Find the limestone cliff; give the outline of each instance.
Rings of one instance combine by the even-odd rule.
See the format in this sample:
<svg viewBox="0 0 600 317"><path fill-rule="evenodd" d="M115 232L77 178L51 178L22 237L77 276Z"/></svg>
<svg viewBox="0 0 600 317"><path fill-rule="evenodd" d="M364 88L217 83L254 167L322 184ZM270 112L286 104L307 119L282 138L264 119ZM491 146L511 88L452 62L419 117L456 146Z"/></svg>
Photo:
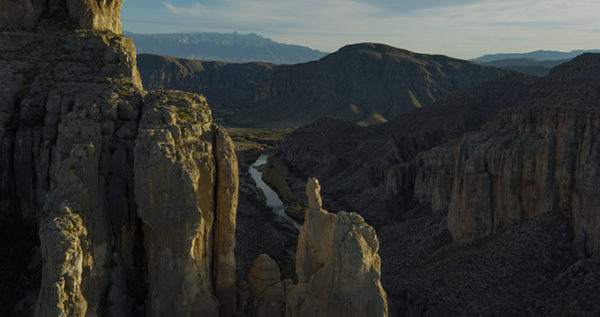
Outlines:
<svg viewBox="0 0 600 317"><path fill-rule="evenodd" d="M597 144L600 137L600 115L596 109L585 108L537 107L532 109L521 111L516 110L503 112L479 133L465 137L456 145L436 149L420 156L422 167L417 178L416 192L423 193L422 199L430 200L435 209L448 208L448 225L454 239L458 241L472 241L525 220L553 210L561 210L572 218L575 235L575 248L581 255L600 251L600 221L598 185L600 181L597 162L600 157L600 149ZM443 192L440 188L449 189Z"/></svg>
<svg viewBox="0 0 600 317"><path fill-rule="evenodd" d="M123 0L55 0L51 1L45 0L0 0L0 29L16 29L33 30L43 21L49 17L70 22L76 27L84 29L90 29L102 31L109 31L118 34L122 34L122 27L120 19L120 12Z"/></svg>
<svg viewBox="0 0 600 317"><path fill-rule="evenodd" d="M180 316L197 315L213 316L232 308L235 303L235 264L233 255L237 190L237 168L232 150L232 143L223 130L212 125L210 111L204 98L183 92L166 94L159 92L146 96L145 103L136 141L134 166L135 192L138 214L143 223L145 249L148 257L149 291L147 314L152 315L176 315ZM219 303L224 307L221 311Z"/></svg>
<svg viewBox="0 0 600 317"><path fill-rule="evenodd" d="M380 283L380 259L378 253L379 243L374 229L367 225L359 214L342 212L335 214L329 213L321 208L320 186L315 178L310 178L306 188L308 200L304 224L300 233L296 257L296 270L298 277L298 283L289 294L286 301L286 316L388 316L387 296Z"/></svg>
<svg viewBox="0 0 600 317"><path fill-rule="evenodd" d="M21 279L31 278L32 291L40 290L35 310L38 316L160 315L165 312L174 317L197 313L208 315L232 315L235 310L235 263L233 252L238 183L236 159L232 143L224 130L214 124L206 100L191 93L158 91L149 93L143 90L136 66L135 49L131 40L120 36L119 12L121 1L6 1L0 1L2 15L31 17L32 24L11 25L12 21L30 22L26 19L1 19L0 48L0 227L7 235L24 236L23 232L39 231L39 240L27 239L6 247L12 255L16 249L32 250L14 261L28 263L40 243L43 260L40 277L7 271ZM16 302L28 303L26 291L6 291L18 284L3 270L1 282L10 286L0 288L2 298L10 298L0 314L11 315ZM66 12L77 29L60 19ZM31 315L34 307L24 306L24 313Z"/></svg>

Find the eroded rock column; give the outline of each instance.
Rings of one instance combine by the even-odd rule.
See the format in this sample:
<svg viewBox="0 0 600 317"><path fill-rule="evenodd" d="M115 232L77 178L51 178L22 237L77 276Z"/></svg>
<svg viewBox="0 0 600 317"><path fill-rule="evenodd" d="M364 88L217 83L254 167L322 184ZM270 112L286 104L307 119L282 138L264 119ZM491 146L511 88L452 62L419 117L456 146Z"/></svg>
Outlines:
<svg viewBox="0 0 600 317"><path fill-rule="evenodd" d="M310 178L307 185L308 207L305 216L305 222L300 233L296 257L296 270L298 277L298 283L286 299L286 316L292 317L300 316L388 316L387 297L380 283L380 258L378 254L379 243L374 229L367 224L361 216L355 213L340 212L336 215L323 210L321 205L320 188L317 178Z"/></svg>
<svg viewBox="0 0 600 317"><path fill-rule="evenodd" d="M237 206L237 165L230 140L226 133L213 125L211 115L205 99L195 95L178 92L163 93L157 92L146 98L136 144L134 169L136 201L138 205L138 215L144 223L144 243L148 259L149 291L147 302L147 313L151 316L215 316L234 313L236 308L234 279L235 261L233 256L235 223L235 213Z"/></svg>

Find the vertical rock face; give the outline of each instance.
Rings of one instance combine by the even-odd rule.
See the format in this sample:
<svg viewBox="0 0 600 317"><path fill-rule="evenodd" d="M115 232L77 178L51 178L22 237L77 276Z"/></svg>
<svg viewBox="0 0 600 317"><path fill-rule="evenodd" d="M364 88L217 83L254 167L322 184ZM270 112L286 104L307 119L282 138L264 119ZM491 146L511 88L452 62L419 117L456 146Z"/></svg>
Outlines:
<svg viewBox="0 0 600 317"><path fill-rule="evenodd" d="M136 142L134 170L138 214L144 224L145 248L148 253L149 283L148 314L153 315L175 315L180 316L195 315L210 316L219 314L219 302L228 310L235 305L235 261L233 256L236 206L237 202L237 166L231 141L223 130L213 125L209 108L204 98L186 93L172 94L155 93L147 97ZM213 288L219 300L215 296Z"/></svg>
<svg viewBox="0 0 600 317"><path fill-rule="evenodd" d="M315 178L310 178L307 185L307 193L309 205L306 211L304 224L300 233L296 257L296 267L298 282L287 298L286 307L286 316L388 316L388 311L386 294L380 283L380 259L378 253L379 243L374 229L365 223L362 217L355 213L341 212L337 214L331 214L321 208L320 186Z"/></svg>
<svg viewBox="0 0 600 317"><path fill-rule="evenodd" d="M118 34L122 34L122 26L120 18L120 12L123 0L67 0L67 6L70 18L81 28L108 31Z"/></svg>
<svg viewBox="0 0 600 317"><path fill-rule="evenodd" d="M205 99L197 95L180 92L147 92L143 90L135 62L135 49L131 40L110 32L97 32L86 28L119 30L112 20L117 21L121 1L53 1L41 4L51 17L37 26L36 32L0 31L0 210L0 230L13 233L13 222L39 233L43 259L42 277L28 284L41 286L35 308L37 316L166 315L172 316L234 314L236 305L234 238L238 186L237 163L232 143L225 130L215 125ZM0 289L0 296L13 304L0 307L0 315L15 314L11 309L25 295ZM84 29L76 32L60 23L59 15L72 12ZM36 249L36 241L18 242L13 247ZM13 4L15 9L30 2L2 0L1 5ZM35 307L26 307L31 316ZM29 8L37 9L35 0ZM4 272L0 272L2 279L8 278Z"/></svg>
<svg viewBox="0 0 600 317"><path fill-rule="evenodd" d="M553 210L562 210L573 219L575 238L574 248L581 254L600 252L600 213L598 207L600 203L600 175L598 163L600 159L600 115L596 109L577 108L540 107L521 111L505 111L479 133L465 137L457 145L438 148L420 156L420 167L417 179L416 191L421 200L431 201L434 208L449 208L448 225L454 239L458 241L472 241L519 222ZM435 191L443 185L447 190L443 192Z"/></svg>
<svg viewBox="0 0 600 317"><path fill-rule="evenodd" d="M144 223L144 244L148 256L149 282L148 312L152 317L163 314L186 315L218 315L218 303L211 291L213 287L210 262L213 245L213 225L216 213L214 198L217 172L213 154L213 140L210 113L205 101L188 99L184 96L169 96L160 94L148 96L149 103L144 107L136 142L134 168L136 201L138 208L138 215Z"/></svg>
<svg viewBox="0 0 600 317"><path fill-rule="evenodd" d="M117 34L122 34L122 25L120 19L120 12L123 0L54 0L50 1L44 0L0 0L0 29L4 28L15 29L23 29L30 30L35 28L41 20L41 16L45 13L45 16L61 19L65 19L65 14L76 27L104 31L110 31Z"/></svg>

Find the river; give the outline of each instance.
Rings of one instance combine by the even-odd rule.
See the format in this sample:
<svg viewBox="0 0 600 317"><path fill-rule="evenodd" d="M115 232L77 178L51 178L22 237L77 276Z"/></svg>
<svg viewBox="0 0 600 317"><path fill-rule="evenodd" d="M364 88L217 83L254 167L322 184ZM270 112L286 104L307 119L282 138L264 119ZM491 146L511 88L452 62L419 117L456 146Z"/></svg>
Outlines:
<svg viewBox="0 0 600 317"><path fill-rule="evenodd" d="M249 167L249 172L254 180L258 188L262 190L266 198L266 205L272 209L275 214L289 221L299 230L301 229L301 225L291 218L285 213L285 204L281 200L276 192L265 183L262 178L262 172L258 170L258 167L265 165L269 156L262 153L257 160Z"/></svg>

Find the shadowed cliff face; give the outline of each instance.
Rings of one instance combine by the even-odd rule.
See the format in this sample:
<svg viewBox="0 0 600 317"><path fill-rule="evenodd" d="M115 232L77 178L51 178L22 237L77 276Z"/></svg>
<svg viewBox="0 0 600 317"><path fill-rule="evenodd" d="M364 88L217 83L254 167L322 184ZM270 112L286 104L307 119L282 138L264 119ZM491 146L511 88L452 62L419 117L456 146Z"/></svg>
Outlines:
<svg viewBox="0 0 600 317"><path fill-rule="evenodd" d="M599 183L597 168L600 158L596 144L598 137L600 82L597 77L600 72L600 54L584 54L571 62L553 69L536 91L523 104L527 109L504 111L488 124L477 134L467 136L454 145L438 148L423 154L420 159L416 191L422 200L430 201L434 209L449 208L448 220L450 231L456 241L472 241L522 221L553 210L562 210L573 222L575 251L583 255L600 251L600 233L598 203L596 189Z"/></svg>
<svg viewBox="0 0 600 317"><path fill-rule="evenodd" d="M237 164L232 142L225 131L214 124L205 98L191 93L158 91L149 93L142 89L132 41L116 34L121 31L111 21L118 20L119 1L66 1L31 7L53 10L36 20L35 32L13 31L28 25L10 26L12 31L0 31L0 225L4 235L22 239L13 241L2 239L2 256L15 259L1 271L2 315L21 314L42 316L59 315L82 316L111 314L115 316L144 315L218 315L219 311L229 314L235 310L235 262L233 254L238 185ZM58 16L67 12L81 29L73 31L71 26L61 24ZM9 13L22 14L21 6L9 7ZM39 231L39 241L29 235Z"/></svg>
<svg viewBox="0 0 600 317"><path fill-rule="evenodd" d="M421 156L423 168L419 173L416 190L427 195L435 208L449 208L448 225L454 239L461 242L476 240L530 218L536 217L553 210L561 210L571 219L575 234L573 247L582 256L600 251L600 233L597 189L600 183L597 170L600 154L597 144L600 118L597 109L559 108L536 108L530 110L504 112L486 126L481 133L464 138L457 145L433 150ZM446 188L440 195L431 194L432 189Z"/></svg>

